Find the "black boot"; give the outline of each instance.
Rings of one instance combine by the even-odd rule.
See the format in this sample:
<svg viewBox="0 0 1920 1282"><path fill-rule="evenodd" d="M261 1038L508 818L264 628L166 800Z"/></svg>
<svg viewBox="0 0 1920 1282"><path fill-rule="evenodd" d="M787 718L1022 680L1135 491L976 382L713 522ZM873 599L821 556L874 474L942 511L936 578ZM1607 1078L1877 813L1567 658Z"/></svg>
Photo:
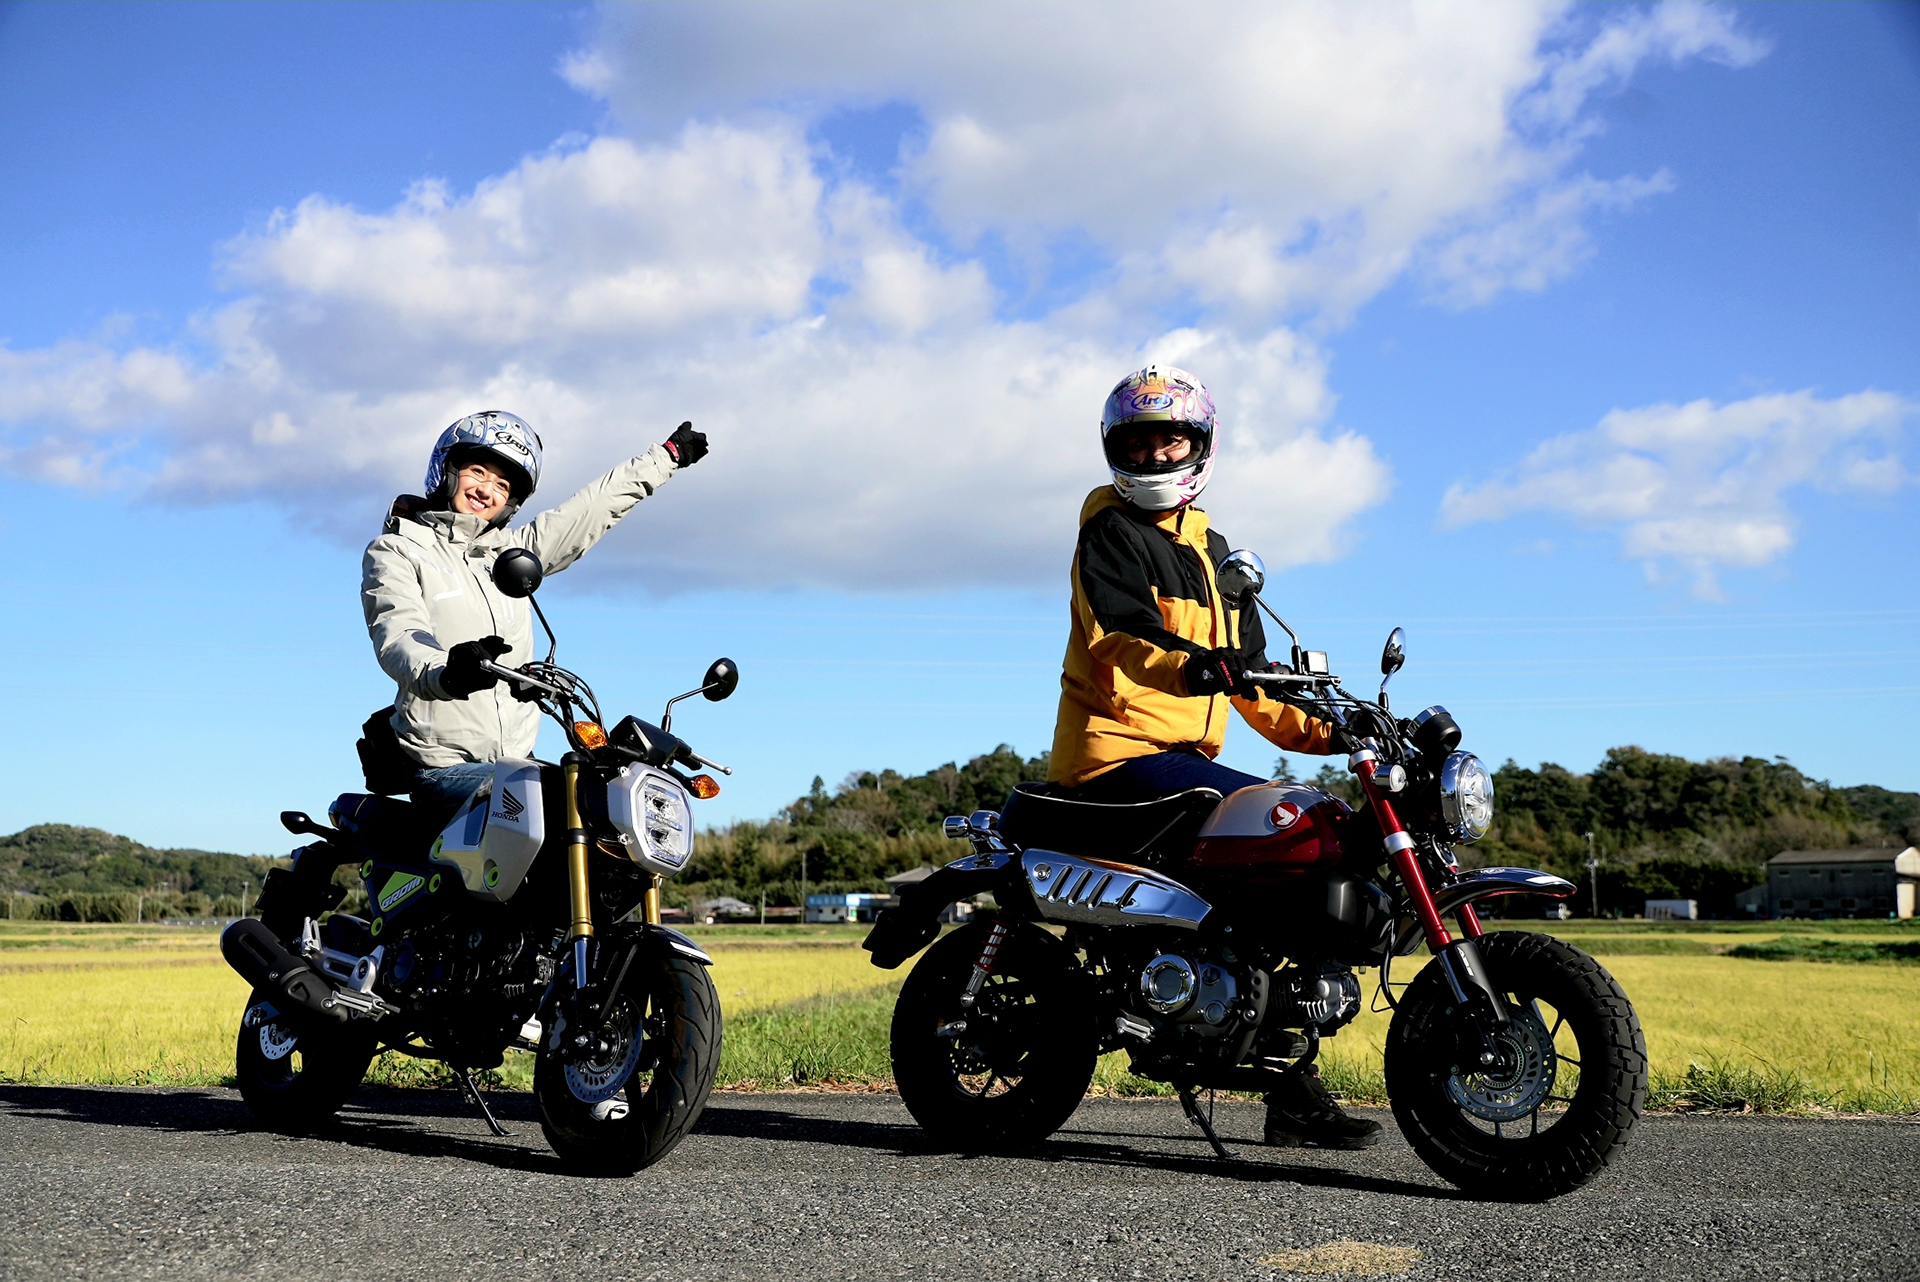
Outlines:
<svg viewBox="0 0 1920 1282"><path fill-rule="evenodd" d="M1383 1129L1378 1122L1349 1116L1340 1108L1322 1082L1315 1066L1310 1065L1288 1072L1288 1084L1266 1096L1268 1110L1265 1128L1265 1143L1277 1147L1313 1147L1348 1150L1368 1148L1378 1143Z"/></svg>

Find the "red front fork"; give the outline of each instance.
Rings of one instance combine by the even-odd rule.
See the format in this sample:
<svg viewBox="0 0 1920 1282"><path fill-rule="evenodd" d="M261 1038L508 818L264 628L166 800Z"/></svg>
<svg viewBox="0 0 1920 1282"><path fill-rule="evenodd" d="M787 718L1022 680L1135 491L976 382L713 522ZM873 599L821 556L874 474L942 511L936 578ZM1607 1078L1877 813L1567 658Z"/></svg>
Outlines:
<svg viewBox="0 0 1920 1282"><path fill-rule="evenodd" d="M1454 941L1438 911L1416 854L1413 840L1399 820L1385 792L1373 781L1376 762L1369 751L1354 767L1377 819L1392 864L1408 891L1432 952L1437 953ZM1462 905L1457 914L1464 936L1474 939L1481 938L1484 929L1471 905Z"/></svg>

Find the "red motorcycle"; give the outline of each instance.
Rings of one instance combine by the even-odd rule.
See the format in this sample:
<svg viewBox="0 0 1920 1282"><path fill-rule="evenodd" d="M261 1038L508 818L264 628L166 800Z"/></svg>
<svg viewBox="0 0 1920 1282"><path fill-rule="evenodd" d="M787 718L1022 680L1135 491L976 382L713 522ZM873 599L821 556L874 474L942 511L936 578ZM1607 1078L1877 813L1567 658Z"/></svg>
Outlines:
<svg viewBox="0 0 1920 1282"><path fill-rule="evenodd" d="M875 965L892 970L932 942L901 990L890 1031L894 1074L905 1105L926 1131L956 1149L1002 1151L1035 1145L1062 1125L1081 1103L1100 1054L1126 1049L1134 1073L1175 1086L1186 1112L1222 1157L1231 1157L1195 1100L1196 1090L1274 1091L1361 1011L1359 969L1379 967L1378 998L1394 1008L1385 1051L1385 1080L1397 1123L1419 1156L1442 1177L1475 1193L1509 1199L1548 1199L1587 1182L1619 1153L1643 1109L1648 1073L1644 1038L1630 1000L1597 960L1541 933L1484 930L1474 904L1501 895L1568 897L1576 886L1552 874L1517 868L1460 869L1453 848L1485 835L1493 815L1492 777L1477 757L1459 751L1460 726L1438 705L1405 720L1391 713L1385 685L1405 661L1403 631L1394 628L1383 653L1381 689L1372 701L1354 697L1258 595L1265 576L1257 555L1236 551L1218 567L1222 596L1265 609L1293 641L1291 663L1249 675L1339 730L1365 797L1360 809L1313 785L1277 781L1222 795L1204 787L1130 806L1081 802L1046 784L1020 784L1002 810L946 819L946 835L971 842L972 852L907 890L865 940ZM935 942L944 906L987 891L998 911ZM1425 943L1432 959L1396 998L1391 967Z"/></svg>

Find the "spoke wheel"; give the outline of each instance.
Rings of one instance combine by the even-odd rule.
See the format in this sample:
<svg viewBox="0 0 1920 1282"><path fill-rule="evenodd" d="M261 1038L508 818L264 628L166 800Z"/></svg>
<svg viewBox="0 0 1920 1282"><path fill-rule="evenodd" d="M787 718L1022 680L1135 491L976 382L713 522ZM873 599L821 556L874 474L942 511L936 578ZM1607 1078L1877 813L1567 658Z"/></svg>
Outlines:
<svg viewBox="0 0 1920 1282"><path fill-rule="evenodd" d="M702 1110L719 1065L722 1025L718 996L704 965L667 952L636 958L616 1007L596 1033L596 1042L584 1058L567 1060L543 1048L536 1063L534 1089L542 1127L550 1145L568 1168L582 1174L629 1175L662 1159L687 1135Z"/></svg>
<svg viewBox="0 0 1920 1282"><path fill-rule="evenodd" d="M1464 1013L1456 1013L1438 965L1429 965L1408 988L1388 1032L1385 1080L1400 1128L1424 1161L1445 1179L1484 1196L1513 1200L1545 1200L1586 1183L1616 1157L1644 1108L1648 1072L1644 1038L1631 1004L1612 976L1589 955L1549 936L1503 931L1483 936L1479 946L1489 974L1506 996L1512 1019L1496 1036L1492 1063L1481 1063L1481 1047Z"/></svg>
<svg viewBox="0 0 1920 1282"><path fill-rule="evenodd" d="M369 1021L296 1027L279 1019L249 1027L250 1019L243 1018L236 1043L236 1080L244 1101L257 1122L268 1129L295 1134L312 1132L328 1123L360 1084L375 1053L376 1037ZM249 1016L266 1004L266 994L255 992L248 1005Z"/></svg>
<svg viewBox="0 0 1920 1282"><path fill-rule="evenodd" d="M904 1103L923 1128L943 1143L962 1150L1003 1151L1029 1148L1063 1125L1082 1101L1098 1056L1091 1008L1072 955L1056 938L1032 925L1013 924L971 1009L960 1002L990 927L982 923L953 932L927 951L908 978L895 1009L891 1038L894 1075Z"/></svg>

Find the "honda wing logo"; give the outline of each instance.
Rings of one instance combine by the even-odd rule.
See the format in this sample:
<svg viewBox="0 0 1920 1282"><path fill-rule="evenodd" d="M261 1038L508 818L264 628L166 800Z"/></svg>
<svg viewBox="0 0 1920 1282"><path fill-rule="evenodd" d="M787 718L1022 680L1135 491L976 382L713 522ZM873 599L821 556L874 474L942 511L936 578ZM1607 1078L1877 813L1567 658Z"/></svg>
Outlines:
<svg viewBox="0 0 1920 1282"><path fill-rule="evenodd" d="M492 816L505 822L518 823L525 809L524 803L503 787L500 794L501 809Z"/></svg>

